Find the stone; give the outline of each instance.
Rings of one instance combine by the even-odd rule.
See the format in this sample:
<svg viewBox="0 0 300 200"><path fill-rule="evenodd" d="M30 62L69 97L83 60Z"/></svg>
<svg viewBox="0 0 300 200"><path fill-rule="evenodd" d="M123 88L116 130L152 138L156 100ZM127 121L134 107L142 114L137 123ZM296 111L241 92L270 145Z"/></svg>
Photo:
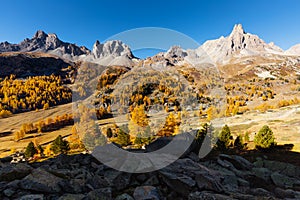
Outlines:
<svg viewBox="0 0 300 200"><path fill-rule="evenodd" d="M29 194L31 195L27 195L23 196L17 200L44 200L44 195L42 194Z"/></svg>
<svg viewBox="0 0 300 200"><path fill-rule="evenodd" d="M87 184L85 180L81 179L73 179L69 180L62 180L58 183L63 192L66 193L78 194L82 193L87 192L88 188L86 187L90 184ZM93 186L92 189L94 189Z"/></svg>
<svg viewBox="0 0 300 200"><path fill-rule="evenodd" d="M85 197L85 195L81 194L64 194L63 196L59 197L59 199L57 200L83 200Z"/></svg>
<svg viewBox="0 0 300 200"><path fill-rule="evenodd" d="M151 176L145 183L142 184L145 185L154 186L159 185L160 182L159 181L158 177L155 175Z"/></svg>
<svg viewBox="0 0 300 200"><path fill-rule="evenodd" d="M136 176L136 180L140 182L145 182L147 180L147 176L144 174L140 174Z"/></svg>
<svg viewBox="0 0 300 200"><path fill-rule="evenodd" d="M224 189L221 183L220 184L220 179L211 174L205 172L203 173L198 173L195 178L195 180L199 189L202 190L209 190L221 193L222 191L223 193Z"/></svg>
<svg viewBox="0 0 300 200"><path fill-rule="evenodd" d="M40 168L36 168L38 169L35 169L27 176L20 182L20 186L22 189L34 191L38 192L49 193L56 193L61 191L61 188L59 187L59 183L62 179L53 175L50 173Z"/></svg>
<svg viewBox="0 0 300 200"><path fill-rule="evenodd" d="M264 160L264 167L269 169L270 170L274 172L282 172L286 169L287 165L287 163L280 162L276 161Z"/></svg>
<svg viewBox="0 0 300 200"><path fill-rule="evenodd" d="M300 181L297 179L286 176L278 173L279 172L275 172L271 174L271 178L274 184L279 187L284 188L293 188L295 184L296 185L300 185Z"/></svg>
<svg viewBox="0 0 300 200"><path fill-rule="evenodd" d="M13 193L14 195L16 191L14 189L10 188L7 189L3 191L3 192L5 196L9 197L13 196Z"/></svg>
<svg viewBox="0 0 300 200"><path fill-rule="evenodd" d="M189 194L188 199L189 200L235 200L234 198L224 195L221 194L217 194L209 192L204 191L202 192L196 191L198 192L196 192Z"/></svg>
<svg viewBox="0 0 300 200"><path fill-rule="evenodd" d="M265 197L272 196L270 192L262 188L256 188L251 190L252 194L254 194L256 196L261 196Z"/></svg>
<svg viewBox="0 0 300 200"><path fill-rule="evenodd" d="M248 194L232 193L230 195L233 199L246 200L257 200L257 198L255 196Z"/></svg>
<svg viewBox="0 0 300 200"><path fill-rule="evenodd" d="M254 165L247 160L240 156L234 155L232 155L220 154L219 157L221 160L225 160L231 163L236 169L241 170L250 170L253 166Z"/></svg>
<svg viewBox="0 0 300 200"><path fill-rule="evenodd" d="M253 164L255 167L260 168L264 167L264 162L262 158L261 157L257 157L255 162Z"/></svg>
<svg viewBox="0 0 300 200"><path fill-rule="evenodd" d="M192 152L188 155L188 159L189 158L195 162L199 162L200 160L199 156L195 153L193 152Z"/></svg>
<svg viewBox="0 0 300 200"><path fill-rule="evenodd" d="M232 192L238 191L238 177L234 175L223 175L224 178L222 182L221 183L223 186L225 191Z"/></svg>
<svg viewBox="0 0 300 200"><path fill-rule="evenodd" d="M122 190L126 188L130 185L131 175L132 174L120 172L115 170L110 170L106 172L105 171L104 177L118 190Z"/></svg>
<svg viewBox="0 0 300 200"><path fill-rule="evenodd" d="M15 165L9 164L7 164L2 167L0 171L0 181L12 181L17 179L21 179L25 177L26 176L31 173L32 169L31 167L23 163L20 163Z"/></svg>
<svg viewBox="0 0 300 200"><path fill-rule="evenodd" d="M295 198L296 192L290 189L284 190L286 189L278 188L279 187L275 188L274 192L276 196L277 197L282 199L287 198Z"/></svg>
<svg viewBox="0 0 300 200"><path fill-rule="evenodd" d="M297 167L291 164L287 163L285 170L280 173L282 173L288 176L293 177L298 177L300 180L300 167Z"/></svg>
<svg viewBox="0 0 300 200"><path fill-rule="evenodd" d="M250 183L247 181L241 178L238 178L237 181L238 181L238 185L242 187L250 187Z"/></svg>
<svg viewBox="0 0 300 200"><path fill-rule="evenodd" d="M140 186L142 187L137 187L134 191L133 196L135 200L160 200L161 198L158 191L156 187L150 186Z"/></svg>
<svg viewBox="0 0 300 200"><path fill-rule="evenodd" d="M108 179L102 176L95 175L95 177L94 175L91 179L90 177L86 182L86 183L91 185L94 188L92 189L97 189L107 187L113 186L112 185Z"/></svg>
<svg viewBox="0 0 300 200"><path fill-rule="evenodd" d="M187 196L196 184L196 183L192 178L182 174L170 173L171 172L159 171L160 174L164 183L174 191L182 195Z"/></svg>
<svg viewBox="0 0 300 200"><path fill-rule="evenodd" d="M103 188L94 190L90 192L89 192L87 196L89 200L111 200L112 198L112 188L108 187L109 188Z"/></svg>
<svg viewBox="0 0 300 200"><path fill-rule="evenodd" d="M135 199L126 193L125 193L123 194L122 194L116 197L115 200L133 200Z"/></svg>
<svg viewBox="0 0 300 200"><path fill-rule="evenodd" d="M254 175L260 178L261 178L267 182L269 182L271 180L270 176L271 178L271 173L272 173L269 169L265 168L260 168L254 167L256 168L252 168L252 171Z"/></svg>

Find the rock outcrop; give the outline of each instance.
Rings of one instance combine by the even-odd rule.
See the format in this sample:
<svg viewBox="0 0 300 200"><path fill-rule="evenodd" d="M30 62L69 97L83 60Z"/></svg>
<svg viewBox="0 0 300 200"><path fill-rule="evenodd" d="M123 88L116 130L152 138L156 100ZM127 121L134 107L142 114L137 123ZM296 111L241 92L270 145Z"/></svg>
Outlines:
<svg viewBox="0 0 300 200"><path fill-rule="evenodd" d="M152 199L156 200L165 199L187 199L191 200L214 199L281 199L285 198L292 199L300 199L300 168L291 164L274 161L258 158L256 162L252 163L240 156L222 154L214 159L203 161L196 159L191 159L197 157L193 152L191 154L158 171L141 174L133 174L121 172L107 167L101 163L89 154L81 154L69 156L65 155L61 155L56 158L47 160L43 162L28 164L21 163L17 164L0 163L0 199L92 199L100 199L133 200Z"/></svg>
<svg viewBox="0 0 300 200"><path fill-rule="evenodd" d="M236 24L233 29L229 36L225 37L223 36L218 39L212 40L207 41L197 49L188 49L184 50L178 46L174 46L170 48L167 52L158 54L150 58L145 61L146 64L166 66L180 65L191 64L195 66L209 63L212 64L221 64L221 65L229 63L233 58L237 58L237 59L249 57L262 56L268 57L276 55L282 56L284 57L285 55L283 50L272 42L268 44L256 35L246 33L241 24Z"/></svg>
<svg viewBox="0 0 300 200"><path fill-rule="evenodd" d="M77 57L83 55L89 54L91 52L86 47L82 46L78 46L75 44L64 42L59 39L56 34L51 34L53 33L48 34L40 30L35 33L35 35L30 39L26 38L25 40L18 44L11 44L7 42L4 42L0 43L0 52L39 52L55 54L56 55L65 58L70 58Z"/></svg>
<svg viewBox="0 0 300 200"><path fill-rule="evenodd" d="M106 42L102 44L97 40L93 46L93 49L91 55L89 55L85 58L82 60L86 61L99 64L105 66L116 66L116 65L120 66L131 67L135 65L136 64L135 60L136 60L131 51L128 45L125 44L121 41L116 40L110 41L106 41Z"/></svg>
<svg viewBox="0 0 300 200"><path fill-rule="evenodd" d="M102 44L97 40L94 45L92 52L84 46L79 46L66 42L61 41L56 34L50 33L48 34L44 32L39 30L35 34L31 39L26 38L25 40L18 44L12 44L7 41L0 43L0 53L14 52L23 53L45 53L54 55L66 60L73 61L86 61L99 64L106 66L118 65L123 66L131 66L135 65L135 60L129 46L120 41L115 40L113 41L108 41Z"/></svg>
<svg viewBox="0 0 300 200"><path fill-rule="evenodd" d="M218 63L223 62L229 60L233 56L241 57L242 56L250 56L259 55L263 53L266 54L283 54L283 50L278 47L273 43L268 44L261 39L256 35L251 34L245 32L241 24L234 25L234 27L230 35L226 37L220 37L219 39L206 41L200 48L201 48L210 56L212 60Z"/></svg>

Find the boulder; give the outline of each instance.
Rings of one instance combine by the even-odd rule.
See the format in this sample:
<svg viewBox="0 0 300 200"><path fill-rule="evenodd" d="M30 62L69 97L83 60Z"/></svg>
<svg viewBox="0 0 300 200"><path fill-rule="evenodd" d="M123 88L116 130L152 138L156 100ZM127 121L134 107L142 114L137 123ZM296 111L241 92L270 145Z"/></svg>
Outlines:
<svg viewBox="0 0 300 200"><path fill-rule="evenodd" d="M300 181L298 179L289 177L284 175L277 172L275 172L271 174L271 178L274 184L279 187L284 188L293 188L295 186L300 185Z"/></svg>
<svg viewBox="0 0 300 200"><path fill-rule="evenodd" d="M21 179L25 177L26 176L31 173L32 169L31 167L23 163L20 163L15 165L9 164L4 165L0 170L0 181L12 181L17 179Z"/></svg>
<svg viewBox="0 0 300 200"><path fill-rule="evenodd" d="M112 198L112 188L108 187L109 188L103 188L94 190L88 193L87 198L90 200L111 200Z"/></svg>
<svg viewBox="0 0 300 200"><path fill-rule="evenodd" d="M27 195L23 196L17 200L44 200L44 195L42 194L29 194L31 195Z"/></svg>
<svg viewBox="0 0 300 200"><path fill-rule="evenodd" d="M121 190L127 188L130 184L131 178L131 174L127 173L120 172L120 171L113 170L109 170L105 172L104 176L117 190Z"/></svg>
<svg viewBox="0 0 300 200"><path fill-rule="evenodd" d="M60 178L55 176L48 172L40 168L39 168L32 170L31 174L30 174L23 179L22 179L20 183L20 187L25 190L36 191L34 192L53 193L57 193L61 191L61 189L59 186L60 181L64 180Z"/></svg>
<svg viewBox="0 0 300 200"><path fill-rule="evenodd" d="M116 197L115 200L133 200L135 199L126 193L125 193L123 194L122 194Z"/></svg>
<svg viewBox="0 0 300 200"><path fill-rule="evenodd" d="M63 196L59 197L59 199L57 200L83 200L85 196L86 195L80 194L64 194Z"/></svg>
<svg viewBox="0 0 300 200"><path fill-rule="evenodd" d="M161 198L158 191L156 187L150 186L140 186L142 187L137 187L134 191L134 192L133 196L135 200L144 200L148 199L155 200L160 200Z"/></svg>
<svg viewBox="0 0 300 200"><path fill-rule="evenodd" d="M224 195L220 194L217 194L205 191L201 192L197 191L197 192L192 193L188 196L188 200L235 200L235 199L229 196Z"/></svg>
<svg viewBox="0 0 300 200"><path fill-rule="evenodd" d="M172 189L172 191L176 191L178 193L182 195L187 196L196 184L196 182L191 178L187 176L182 174L178 174L162 171L160 171L160 174L162 178L162 180L168 187Z"/></svg>
<svg viewBox="0 0 300 200"><path fill-rule="evenodd" d="M232 155L220 154L219 157L222 160L226 160L232 164L236 169L241 170L250 170L253 166L253 164L247 160L240 156L234 155Z"/></svg>
<svg viewBox="0 0 300 200"><path fill-rule="evenodd" d="M270 177L272 172L269 169L265 168L258 168L256 167L252 169L253 174L258 177L261 178L267 182L269 182L271 180Z"/></svg>
<svg viewBox="0 0 300 200"><path fill-rule="evenodd" d="M220 178L206 172L202 172L204 173L198 173L195 178L195 180L199 189L202 190L208 190L213 191L219 193L223 192L225 190L220 182Z"/></svg>

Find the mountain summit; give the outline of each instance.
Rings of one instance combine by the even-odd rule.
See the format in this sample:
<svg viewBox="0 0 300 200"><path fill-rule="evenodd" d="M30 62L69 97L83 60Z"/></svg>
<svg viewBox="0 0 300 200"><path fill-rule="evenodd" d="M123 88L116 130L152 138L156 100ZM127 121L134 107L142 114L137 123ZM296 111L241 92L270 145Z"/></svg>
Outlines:
<svg viewBox="0 0 300 200"><path fill-rule="evenodd" d="M90 52L86 47L82 46L80 46L80 47L75 44L64 42L59 39L56 34L48 34L43 31L39 30L34 35L31 39L26 38L25 40L18 44L11 44L7 42L0 43L0 52L40 52L49 53L57 55L61 57L69 58L82 55L89 54Z"/></svg>
<svg viewBox="0 0 300 200"><path fill-rule="evenodd" d="M233 29L229 36L225 37L221 37L215 40L210 40L206 42L200 47L210 56L212 60L216 62L216 63L225 62L233 56L242 57L240 56L245 56L258 55L264 53L269 53L280 54L284 52L273 43L268 44L261 39L257 35L249 34L251 33L246 33L241 24L236 24Z"/></svg>
<svg viewBox="0 0 300 200"><path fill-rule="evenodd" d="M6 42L0 43L0 52L39 52L52 54L71 61L76 61L78 60L92 62L104 65L113 65L134 66L134 57L128 45L125 44L121 41L113 40L115 41L108 41L102 44L97 40L93 46L93 50L91 51L86 47L61 41L56 34L50 33L48 34L43 31L38 30L31 39L27 38L18 44L13 44Z"/></svg>

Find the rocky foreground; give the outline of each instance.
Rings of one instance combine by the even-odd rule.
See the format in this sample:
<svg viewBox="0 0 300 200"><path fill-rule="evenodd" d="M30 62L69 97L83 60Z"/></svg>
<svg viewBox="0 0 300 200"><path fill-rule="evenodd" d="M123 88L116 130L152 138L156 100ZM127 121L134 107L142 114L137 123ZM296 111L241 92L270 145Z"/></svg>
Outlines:
<svg viewBox="0 0 300 200"><path fill-rule="evenodd" d="M252 163L245 159L239 156L221 154L216 158L206 161L200 161L196 154L192 153L187 156L178 160L169 166L161 170L155 172L143 174L132 174L120 172L105 166L89 154L68 155L61 155L56 158L30 164L24 163L12 164L4 162L0 163L0 199L4 200L9 199L34 200L44 199L75 200L88 199L92 200L97 199L135 200L184 199L195 200L210 199L222 200L229 199L300 199L300 168L291 164L276 161L272 161L259 157Z"/></svg>

